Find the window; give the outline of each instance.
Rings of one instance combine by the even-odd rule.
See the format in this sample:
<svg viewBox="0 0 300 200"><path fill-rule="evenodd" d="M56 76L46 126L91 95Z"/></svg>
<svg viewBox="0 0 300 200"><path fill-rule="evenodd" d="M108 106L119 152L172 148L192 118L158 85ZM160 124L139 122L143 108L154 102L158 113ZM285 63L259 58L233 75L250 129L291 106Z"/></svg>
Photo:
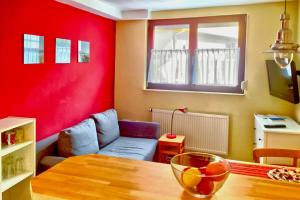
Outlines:
<svg viewBox="0 0 300 200"><path fill-rule="evenodd" d="M178 90L212 92L231 93L242 93L241 84L244 79L245 59L246 21L246 15L233 15L231 16L203 17L199 18L156 20L149 21L148 32L148 58L147 81L147 89Z"/></svg>
<svg viewBox="0 0 300 200"><path fill-rule="evenodd" d="M183 24L178 25L156 26L154 29L154 37L155 35L154 46L151 56L148 80L152 83L161 84L188 84L188 76L189 54L188 50L189 42L189 25Z"/></svg>

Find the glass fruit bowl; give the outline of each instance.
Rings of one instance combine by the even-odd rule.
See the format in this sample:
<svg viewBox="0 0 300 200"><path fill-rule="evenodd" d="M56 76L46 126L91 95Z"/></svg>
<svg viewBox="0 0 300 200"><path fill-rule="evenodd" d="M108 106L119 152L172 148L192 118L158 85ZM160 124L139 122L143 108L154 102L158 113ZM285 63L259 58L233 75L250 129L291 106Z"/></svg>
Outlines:
<svg viewBox="0 0 300 200"><path fill-rule="evenodd" d="M202 198L206 198L211 196L217 192L223 185L230 173L231 166L228 161L218 156L210 154L204 153L194 153L185 153L174 156L171 160L171 166L174 174L180 185L184 188L186 192L195 197Z"/></svg>

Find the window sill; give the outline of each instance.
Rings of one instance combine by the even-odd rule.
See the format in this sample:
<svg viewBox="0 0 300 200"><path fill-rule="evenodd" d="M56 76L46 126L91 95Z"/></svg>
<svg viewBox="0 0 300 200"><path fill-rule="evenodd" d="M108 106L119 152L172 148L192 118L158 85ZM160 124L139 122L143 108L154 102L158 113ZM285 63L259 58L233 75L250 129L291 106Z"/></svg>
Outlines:
<svg viewBox="0 0 300 200"><path fill-rule="evenodd" d="M222 95L239 96L246 96L246 92L244 90L244 93L228 93L216 92L212 92L196 91L191 91L175 90L169 90L153 89L143 89L143 91L150 92L157 92L174 93L179 93L196 94L201 94L218 95Z"/></svg>

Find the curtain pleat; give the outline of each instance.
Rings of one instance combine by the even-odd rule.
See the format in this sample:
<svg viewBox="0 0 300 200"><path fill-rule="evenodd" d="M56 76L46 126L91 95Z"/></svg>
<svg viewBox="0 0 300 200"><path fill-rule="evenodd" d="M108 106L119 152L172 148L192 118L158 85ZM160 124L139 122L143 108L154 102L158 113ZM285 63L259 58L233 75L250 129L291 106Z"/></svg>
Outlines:
<svg viewBox="0 0 300 200"><path fill-rule="evenodd" d="M148 75L148 82L150 83L173 84L187 84L188 82L188 75L189 55L189 51L187 50L152 50Z"/></svg>
<svg viewBox="0 0 300 200"><path fill-rule="evenodd" d="M198 49L195 53L192 80L193 85L221 86L229 86L234 87L238 85L238 75L239 57L240 51L238 47L233 49ZM188 84L189 80L189 50L152 50L148 75L148 83L169 84Z"/></svg>
<svg viewBox="0 0 300 200"><path fill-rule="evenodd" d="M239 47L234 49L200 49L196 51L195 56L194 74L193 79L193 84L198 85L224 86L231 86L233 87L238 85L238 77L239 55Z"/></svg>

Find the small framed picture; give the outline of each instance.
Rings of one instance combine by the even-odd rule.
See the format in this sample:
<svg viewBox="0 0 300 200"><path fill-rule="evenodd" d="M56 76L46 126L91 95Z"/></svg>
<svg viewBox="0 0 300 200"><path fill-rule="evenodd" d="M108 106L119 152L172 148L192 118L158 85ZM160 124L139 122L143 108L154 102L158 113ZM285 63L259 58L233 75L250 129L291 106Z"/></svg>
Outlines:
<svg viewBox="0 0 300 200"><path fill-rule="evenodd" d="M40 64L44 63L44 36L33 35L29 34L24 34L24 49L23 56L24 56L23 60L24 64Z"/></svg>
<svg viewBox="0 0 300 200"><path fill-rule="evenodd" d="M70 63L71 61L71 40L66 39L56 38L56 52L55 61L57 64L64 63Z"/></svg>
<svg viewBox="0 0 300 200"><path fill-rule="evenodd" d="M78 43L78 62L81 63L86 63L90 62L90 43L86 41L83 41L79 40Z"/></svg>

